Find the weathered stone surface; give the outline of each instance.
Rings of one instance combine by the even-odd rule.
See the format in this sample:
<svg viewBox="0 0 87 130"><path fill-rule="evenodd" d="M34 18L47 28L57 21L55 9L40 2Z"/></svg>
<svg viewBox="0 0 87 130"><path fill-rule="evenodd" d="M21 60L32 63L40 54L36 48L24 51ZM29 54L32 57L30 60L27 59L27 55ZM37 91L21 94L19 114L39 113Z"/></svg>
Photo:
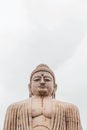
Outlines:
<svg viewBox="0 0 87 130"><path fill-rule="evenodd" d="M55 76L51 69L46 65L42 64L40 64L32 73L30 78L29 91L30 89L29 99L16 103L13 104L8 107L5 119L4 128L3 130L82 130L79 111L77 107L75 105L68 103L56 100L55 98L55 94L57 87L56 83L55 82Z"/></svg>

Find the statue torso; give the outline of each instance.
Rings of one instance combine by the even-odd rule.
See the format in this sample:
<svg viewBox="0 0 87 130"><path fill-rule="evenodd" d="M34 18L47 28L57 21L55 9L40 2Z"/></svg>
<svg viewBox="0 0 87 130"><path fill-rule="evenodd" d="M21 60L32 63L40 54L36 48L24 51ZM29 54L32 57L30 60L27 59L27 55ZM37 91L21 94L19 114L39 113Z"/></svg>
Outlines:
<svg viewBox="0 0 87 130"><path fill-rule="evenodd" d="M77 130L79 127L79 130L83 130L82 129L79 117L78 110L75 106L71 104L65 103L58 101L53 100L55 99L44 99L43 101L40 99L35 98L31 98L31 99L16 103L17 104L11 104L13 105L9 106L6 117L6 122L4 128L4 130L8 130L6 129L13 130Z"/></svg>
<svg viewBox="0 0 87 130"><path fill-rule="evenodd" d="M32 124L33 130L50 130L51 123L52 109L52 99L44 98L43 99L37 98L33 98L32 101L31 111L32 115L31 113L32 119Z"/></svg>

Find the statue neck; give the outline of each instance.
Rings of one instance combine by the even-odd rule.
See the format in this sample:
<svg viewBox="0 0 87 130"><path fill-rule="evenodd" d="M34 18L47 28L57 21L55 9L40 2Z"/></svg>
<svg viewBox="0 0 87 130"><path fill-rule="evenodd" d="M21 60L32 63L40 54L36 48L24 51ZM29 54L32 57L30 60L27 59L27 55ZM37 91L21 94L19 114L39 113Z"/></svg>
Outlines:
<svg viewBox="0 0 87 130"><path fill-rule="evenodd" d="M43 99L41 100L46 99L52 99L52 96L35 96L37 95L33 96L30 98L35 99Z"/></svg>

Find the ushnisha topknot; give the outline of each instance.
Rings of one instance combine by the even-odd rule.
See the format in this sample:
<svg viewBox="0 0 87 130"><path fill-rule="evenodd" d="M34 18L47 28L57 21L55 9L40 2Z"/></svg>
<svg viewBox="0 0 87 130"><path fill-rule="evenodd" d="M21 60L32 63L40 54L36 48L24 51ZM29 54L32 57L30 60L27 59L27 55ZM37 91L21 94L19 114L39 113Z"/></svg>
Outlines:
<svg viewBox="0 0 87 130"><path fill-rule="evenodd" d="M41 64L37 66L32 72L30 78L30 82L31 80L31 79L34 73L41 71L45 71L50 73L53 77L54 79L54 83L55 81L55 76L52 70L45 64Z"/></svg>

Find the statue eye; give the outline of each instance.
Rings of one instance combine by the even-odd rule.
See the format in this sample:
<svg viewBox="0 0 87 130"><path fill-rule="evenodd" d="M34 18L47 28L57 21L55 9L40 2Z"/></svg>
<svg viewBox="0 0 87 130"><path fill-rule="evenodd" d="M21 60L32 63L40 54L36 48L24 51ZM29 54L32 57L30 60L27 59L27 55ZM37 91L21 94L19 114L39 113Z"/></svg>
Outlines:
<svg viewBox="0 0 87 130"><path fill-rule="evenodd" d="M40 81L40 78L38 77L36 77L32 80L36 81Z"/></svg>
<svg viewBox="0 0 87 130"><path fill-rule="evenodd" d="M46 76L45 81L51 81L51 79L47 77Z"/></svg>

